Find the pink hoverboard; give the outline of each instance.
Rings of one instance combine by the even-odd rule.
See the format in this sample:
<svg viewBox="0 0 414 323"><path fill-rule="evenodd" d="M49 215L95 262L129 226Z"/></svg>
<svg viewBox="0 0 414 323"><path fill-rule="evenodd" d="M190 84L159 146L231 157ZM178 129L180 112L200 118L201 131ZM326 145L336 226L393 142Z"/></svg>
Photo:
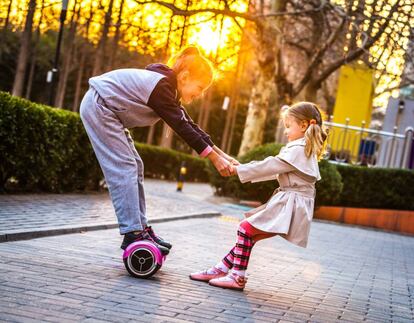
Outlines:
<svg viewBox="0 0 414 323"><path fill-rule="evenodd" d="M151 241L147 240L142 240L133 243L128 246L125 250L123 254L123 260L126 268L130 275L137 278L148 278L155 274L161 267L166 258L161 252Z"/></svg>

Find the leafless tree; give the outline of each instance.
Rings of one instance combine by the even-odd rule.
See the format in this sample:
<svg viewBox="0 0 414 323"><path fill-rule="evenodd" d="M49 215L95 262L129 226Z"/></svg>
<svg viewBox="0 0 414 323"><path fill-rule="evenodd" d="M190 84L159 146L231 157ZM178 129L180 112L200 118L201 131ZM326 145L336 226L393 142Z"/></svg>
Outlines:
<svg viewBox="0 0 414 323"><path fill-rule="evenodd" d="M107 42L109 29L111 24L112 16L112 12L113 8L114 0L110 0L108 6L109 7L105 9L105 15L104 22L100 39L96 53L95 63L94 66L92 75L97 75L103 72L105 55L106 51L106 44Z"/></svg>
<svg viewBox="0 0 414 323"><path fill-rule="evenodd" d="M15 76L12 92L13 95L18 96L22 96L23 94L27 65L30 53L30 49L32 33L33 19L36 8L36 0L29 0L28 9L24 29L21 38L19 54L17 62L17 66Z"/></svg>
<svg viewBox="0 0 414 323"><path fill-rule="evenodd" d="M77 31L78 21L80 14L81 7L77 0L74 0L72 13L69 25L70 25L67 37L66 38L64 55L63 62L61 70L61 74L59 78L57 93L55 101L55 106L62 108L63 106L67 85L69 74L72 69L71 64L73 59L73 55L75 44L75 39Z"/></svg>

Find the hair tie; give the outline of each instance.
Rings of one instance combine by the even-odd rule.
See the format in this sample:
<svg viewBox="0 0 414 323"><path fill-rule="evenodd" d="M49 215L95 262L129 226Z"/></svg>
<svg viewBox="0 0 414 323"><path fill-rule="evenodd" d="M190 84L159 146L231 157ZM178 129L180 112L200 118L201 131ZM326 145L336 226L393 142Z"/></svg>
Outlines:
<svg viewBox="0 0 414 323"><path fill-rule="evenodd" d="M311 126L313 124L314 125L318 124L317 123L315 119L311 119L309 123L310 123Z"/></svg>

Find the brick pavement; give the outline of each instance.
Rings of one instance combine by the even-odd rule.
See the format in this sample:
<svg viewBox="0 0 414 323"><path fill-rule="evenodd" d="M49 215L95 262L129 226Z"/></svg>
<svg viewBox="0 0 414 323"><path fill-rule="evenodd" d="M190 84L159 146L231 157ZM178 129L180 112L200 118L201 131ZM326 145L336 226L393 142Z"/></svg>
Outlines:
<svg viewBox="0 0 414 323"><path fill-rule="evenodd" d="M152 279L146 280L135 279L129 276L123 266L119 246L121 239L116 230L97 231L0 244L0 321L33 322L43 321L60 322L70 321L97 322L109 321L114 322L132 321L139 322L181 322L185 321L202 322L337 322L413 322L414 260L414 238L377 231L320 222L314 222L312 226L309 247L305 249L294 246L279 238L259 242L253 252L247 288L244 292L217 289L206 284L189 280L188 273L215 263L233 243L237 220L230 217L221 217L160 223L155 226L160 234L174 243L173 249L162 269Z"/></svg>
<svg viewBox="0 0 414 323"><path fill-rule="evenodd" d="M95 229L117 228L117 222L108 192L98 193L86 193L73 194L32 194L0 195L0 241L17 240L41 236L77 232ZM147 179L145 185L147 200L147 216L150 221L157 222L172 218L193 215L218 215L222 213L237 215L242 212L224 203L226 199L214 198L212 187L204 183L185 183L183 192L176 192L176 182Z"/></svg>

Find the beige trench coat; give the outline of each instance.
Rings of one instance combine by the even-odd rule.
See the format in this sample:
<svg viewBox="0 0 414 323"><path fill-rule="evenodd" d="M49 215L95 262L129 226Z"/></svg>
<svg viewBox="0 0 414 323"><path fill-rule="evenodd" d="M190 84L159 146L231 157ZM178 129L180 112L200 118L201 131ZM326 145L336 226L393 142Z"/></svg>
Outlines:
<svg viewBox="0 0 414 323"><path fill-rule="evenodd" d="M283 148L277 156L268 157L262 161L255 161L237 166L237 171L239 178L242 183L249 182L257 182L277 179L280 186L266 203L255 209L251 210L245 214L249 223L258 229L264 231L278 234L287 240L301 247L306 247L311 223L313 216L315 192L315 182L321 179L316 156L307 158L305 154L305 138L300 139L290 142Z"/></svg>

